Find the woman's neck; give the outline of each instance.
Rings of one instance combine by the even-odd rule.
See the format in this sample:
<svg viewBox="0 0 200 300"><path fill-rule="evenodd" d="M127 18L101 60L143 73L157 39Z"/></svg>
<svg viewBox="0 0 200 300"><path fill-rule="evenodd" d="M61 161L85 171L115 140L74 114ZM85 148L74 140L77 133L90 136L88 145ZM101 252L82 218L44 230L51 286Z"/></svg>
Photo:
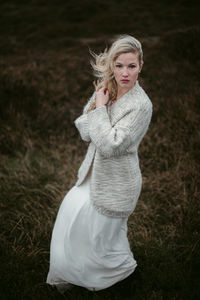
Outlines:
<svg viewBox="0 0 200 300"><path fill-rule="evenodd" d="M116 101L123 96L125 95L123 94L126 94L131 88L132 90L132 87L128 89L123 88L125 89L118 87L116 100L114 101Z"/></svg>
<svg viewBox="0 0 200 300"><path fill-rule="evenodd" d="M118 89L116 98L113 100L112 99L112 103L114 103L119 99L131 89L127 90L122 89L124 90L120 90Z"/></svg>
<svg viewBox="0 0 200 300"><path fill-rule="evenodd" d="M129 91L127 90L118 90L117 94L116 101L120 98Z"/></svg>
<svg viewBox="0 0 200 300"><path fill-rule="evenodd" d="M116 98L111 101L112 104L122 97L135 86L136 82L134 85L134 86L128 89L125 89L118 87L117 94Z"/></svg>

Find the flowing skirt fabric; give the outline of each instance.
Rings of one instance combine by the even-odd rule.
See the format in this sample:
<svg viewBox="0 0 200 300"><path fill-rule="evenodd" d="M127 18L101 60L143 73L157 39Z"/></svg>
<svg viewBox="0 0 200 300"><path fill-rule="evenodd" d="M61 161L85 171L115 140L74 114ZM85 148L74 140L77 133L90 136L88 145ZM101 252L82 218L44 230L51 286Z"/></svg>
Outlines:
<svg viewBox="0 0 200 300"><path fill-rule="evenodd" d="M127 218L122 218L108 217L101 214L95 210L91 203L89 190L90 176L89 176L82 185L73 187L64 198L59 210L53 230L50 251L50 267L46 282L51 285L55 285L63 291L68 288L70 283L76 285L81 286L94 291L104 289L124 279L132 273L137 265L130 248L127 236Z"/></svg>

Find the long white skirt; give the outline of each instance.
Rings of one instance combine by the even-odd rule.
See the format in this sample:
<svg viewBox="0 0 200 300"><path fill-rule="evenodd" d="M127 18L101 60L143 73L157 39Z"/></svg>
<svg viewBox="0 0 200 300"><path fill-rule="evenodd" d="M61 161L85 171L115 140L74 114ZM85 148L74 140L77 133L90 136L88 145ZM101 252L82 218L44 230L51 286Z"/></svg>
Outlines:
<svg viewBox="0 0 200 300"><path fill-rule="evenodd" d="M93 291L104 289L124 279L132 273L137 265L130 248L127 236L127 218L117 218L104 216L95 210L91 203L89 189L90 175L82 185L73 187L66 195L60 207L53 230L50 251L50 267L46 282L51 285L56 285L58 289L63 290L67 289L70 283L76 285L81 286Z"/></svg>

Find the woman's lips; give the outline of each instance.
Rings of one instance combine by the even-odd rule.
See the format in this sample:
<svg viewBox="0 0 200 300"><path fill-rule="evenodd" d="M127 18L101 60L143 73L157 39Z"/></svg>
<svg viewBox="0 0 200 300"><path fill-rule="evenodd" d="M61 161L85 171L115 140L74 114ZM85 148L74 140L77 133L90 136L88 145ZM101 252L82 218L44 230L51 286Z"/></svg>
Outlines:
<svg viewBox="0 0 200 300"><path fill-rule="evenodd" d="M121 82L124 83L128 83L130 81L127 79L122 79Z"/></svg>

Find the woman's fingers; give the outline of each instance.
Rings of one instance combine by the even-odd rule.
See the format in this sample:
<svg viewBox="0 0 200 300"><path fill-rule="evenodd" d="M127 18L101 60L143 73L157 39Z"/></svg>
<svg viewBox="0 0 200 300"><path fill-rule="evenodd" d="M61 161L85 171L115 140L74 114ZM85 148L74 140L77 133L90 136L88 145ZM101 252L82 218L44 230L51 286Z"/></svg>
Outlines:
<svg viewBox="0 0 200 300"><path fill-rule="evenodd" d="M109 91L104 87L103 87L101 88L97 91L97 94L102 94L102 93L104 94Z"/></svg>
<svg viewBox="0 0 200 300"><path fill-rule="evenodd" d="M109 93L108 89L107 89L104 87L100 88L96 93L96 106L99 107L106 104L108 102L109 98Z"/></svg>
<svg viewBox="0 0 200 300"><path fill-rule="evenodd" d="M108 96L109 96L109 92L107 88L105 91L105 95Z"/></svg>

